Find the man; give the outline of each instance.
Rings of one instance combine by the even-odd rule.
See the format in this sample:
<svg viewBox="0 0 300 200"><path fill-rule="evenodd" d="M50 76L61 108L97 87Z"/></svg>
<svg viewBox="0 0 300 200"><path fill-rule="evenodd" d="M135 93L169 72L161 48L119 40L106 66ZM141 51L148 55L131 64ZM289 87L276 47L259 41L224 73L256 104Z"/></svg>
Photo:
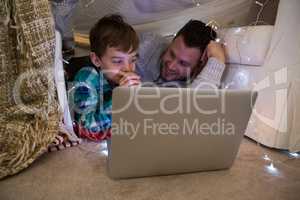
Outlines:
<svg viewBox="0 0 300 200"><path fill-rule="evenodd" d="M160 86L179 87L197 87L206 88L219 87L221 82L221 77L225 68L225 54L221 44L214 41L216 38L216 32L211 27L207 26L202 22L197 20L191 20L180 29L170 44L168 42L165 38L149 33L145 33L141 35L140 39L142 43L139 50L140 58L137 64L137 71L141 78L142 82L151 82Z"/></svg>

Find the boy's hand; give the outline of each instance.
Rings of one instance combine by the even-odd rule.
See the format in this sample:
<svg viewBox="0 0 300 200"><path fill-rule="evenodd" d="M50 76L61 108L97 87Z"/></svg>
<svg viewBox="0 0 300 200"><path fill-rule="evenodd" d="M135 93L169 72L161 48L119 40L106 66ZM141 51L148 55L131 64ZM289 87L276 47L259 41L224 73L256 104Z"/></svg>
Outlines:
<svg viewBox="0 0 300 200"><path fill-rule="evenodd" d="M119 81L119 86L128 86L128 87L130 86L137 85L141 84L140 78L141 77L136 74L137 73L131 72L120 72L121 78Z"/></svg>

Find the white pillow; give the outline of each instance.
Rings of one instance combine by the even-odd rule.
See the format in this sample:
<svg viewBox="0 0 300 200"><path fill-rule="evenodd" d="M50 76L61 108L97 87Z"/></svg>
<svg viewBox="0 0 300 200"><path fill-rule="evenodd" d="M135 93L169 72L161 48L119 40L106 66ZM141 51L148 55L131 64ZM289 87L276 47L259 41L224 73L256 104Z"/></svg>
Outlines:
<svg viewBox="0 0 300 200"><path fill-rule="evenodd" d="M273 26L269 25L263 25L259 26L249 26L230 28L223 29L218 32L219 38L224 42L227 58L227 63L232 63L250 65L255 65L259 66L263 64L268 50L270 46L271 39L273 31Z"/></svg>

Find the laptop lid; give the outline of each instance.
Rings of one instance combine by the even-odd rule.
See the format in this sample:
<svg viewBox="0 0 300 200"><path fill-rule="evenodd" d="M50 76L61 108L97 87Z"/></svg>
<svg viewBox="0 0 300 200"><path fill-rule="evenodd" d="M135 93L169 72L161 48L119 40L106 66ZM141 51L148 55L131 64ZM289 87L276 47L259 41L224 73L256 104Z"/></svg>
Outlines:
<svg viewBox="0 0 300 200"><path fill-rule="evenodd" d="M113 93L112 116L112 137L108 144L108 173L111 178L125 178L183 173L201 171L225 169L231 166L236 156L254 104L257 96L256 92L236 90L196 90L188 88L166 88L144 87L120 87L115 89Z"/></svg>

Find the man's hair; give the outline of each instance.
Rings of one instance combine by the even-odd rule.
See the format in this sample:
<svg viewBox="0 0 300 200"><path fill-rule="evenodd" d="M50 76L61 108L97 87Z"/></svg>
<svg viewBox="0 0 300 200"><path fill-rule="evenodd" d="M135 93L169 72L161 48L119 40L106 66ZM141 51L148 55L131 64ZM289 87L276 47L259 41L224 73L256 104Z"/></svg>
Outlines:
<svg viewBox="0 0 300 200"><path fill-rule="evenodd" d="M211 40L215 40L217 36L216 32L209 26L208 26L204 23L198 20L191 20L183 26L177 33L174 39L175 39L179 36L183 36L183 39L186 46L200 49L202 54Z"/></svg>
<svg viewBox="0 0 300 200"><path fill-rule="evenodd" d="M98 55L96 56L102 57L108 47L115 47L120 49L121 51L126 52L130 51L132 52L138 49L139 41L137 34L133 28L127 23L123 20L122 16L115 14L105 16L98 21L92 28L89 35L90 43L90 50Z"/></svg>

